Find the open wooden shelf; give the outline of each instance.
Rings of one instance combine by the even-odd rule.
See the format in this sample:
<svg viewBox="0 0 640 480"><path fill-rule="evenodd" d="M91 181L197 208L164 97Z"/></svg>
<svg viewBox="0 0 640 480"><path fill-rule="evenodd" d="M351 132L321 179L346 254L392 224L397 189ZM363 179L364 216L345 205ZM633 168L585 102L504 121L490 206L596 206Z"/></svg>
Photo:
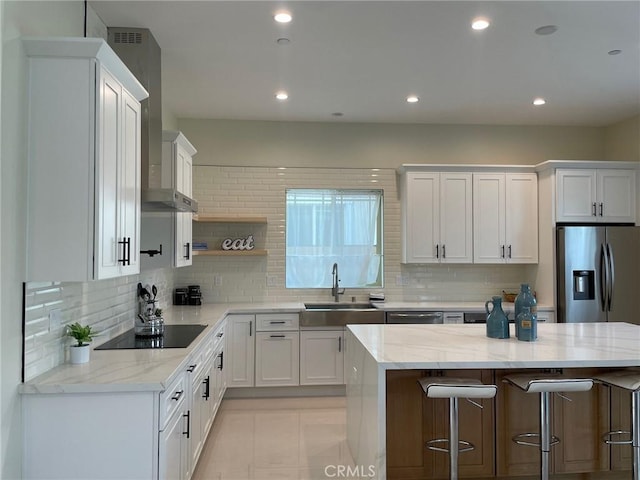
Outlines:
<svg viewBox="0 0 640 480"><path fill-rule="evenodd" d="M246 215L224 214L210 215L212 214L197 214L193 216L193 221L197 222L218 223L235 223L258 224L267 224L267 216L252 216Z"/></svg>
<svg viewBox="0 0 640 480"><path fill-rule="evenodd" d="M195 256L264 256L268 255L268 251L264 249L255 249L251 250L193 250L192 253Z"/></svg>

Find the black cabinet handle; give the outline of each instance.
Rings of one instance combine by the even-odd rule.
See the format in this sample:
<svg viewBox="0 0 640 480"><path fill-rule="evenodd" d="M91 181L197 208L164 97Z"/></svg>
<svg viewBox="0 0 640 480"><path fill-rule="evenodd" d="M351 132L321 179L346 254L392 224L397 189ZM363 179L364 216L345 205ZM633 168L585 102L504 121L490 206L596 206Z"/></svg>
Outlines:
<svg viewBox="0 0 640 480"><path fill-rule="evenodd" d="M338 337L338 352L341 352L342 350L342 337Z"/></svg>
<svg viewBox="0 0 640 480"><path fill-rule="evenodd" d="M279 335L270 335L270 338L285 338L285 335L281 334Z"/></svg>
<svg viewBox="0 0 640 480"><path fill-rule="evenodd" d="M287 322L283 321L270 321L270 324L284 324Z"/></svg>
<svg viewBox="0 0 640 480"><path fill-rule="evenodd" d="M224 352L221 352L218 356L220 359L220 363L218 367L222 372L223 368L223 356Z"/></svg>
<svg viewBox="0 0 640 480"><path fill-rule="evenodd" d="M512 256L512 247L510 244L508 247L508 258L511 258Z"/></svg>
<svg viewBox="0 0 640 480"><path fill-rule="evenodd" d="M123 237L122 240L117 242L118 244L123 246L122 251L122 258L117 260L117 262L123 265L130 265L130 237Z"/></svg>
<svg viewBox="0 0 640 480"><path fill-rule="evenodd" d="M439 258L439 246L440 245L436 244L436 258Z"/></svg>
<svg viewBox="0 0 640 480"><path fill-rule="evenodd" d="M187 426L186 432L183 432L183 435L186 435L186 438L189 439L190 437L190 412L191 411L187 410L186 414L183 414L183 417L186 417L187 421L186 428Z"/></svg>
<svg viewBox="0 0 640 480"><path fill-rule="evenodd" d="M122 241L118 241L118 244L123 246L122 253L122 259L118 259L118 263L122 263L122 265L130 265L130 254L131 248L130 250L131 238L129 237L123 237Z"/></svg>
<svg viewBox="0 0 640 480"><path fill-rule="evenodd" d="M252 336L252 321L250 321L249 324L249 336Z"/></svg>
<svg viewBox="0 0 640 480"><path fill-rule="evenodd" d="M597 215L596 210L596 204L595 201L592 205L592 216L596 216Z"/></svg>
<svg viewBox="0 0 640 480"><path fill-rule="evenodd" d="M196 369L197 365L198 364L194 364L192 365L191 365L187 368L187 372L191 373Z"/></svg>
<svg viewBox="0 0 640 480"><path fill-rule="evenodd" d="M219 332L216 336L219 338L223 337L224 333L225 332Z"/></svg>
<svg viewBox="0 0 640 480"><path fill-rule="evenodd" d="M601 202L599 206L599 214L602 218L603 214L603 203Z"/></svg>
<svg viewBox="0 0 640 480"><path fill-rule="evenodd" d="M501 258L505 258L505 247L503 244L501 247Z"/></svg>
<svg viewBox="0 0 640 480"><path fill-rule="evenodd" d="M205 391L203 395L204 400L208 400L210 396L210 378L208 375L203 381L203 382L205 386Z"/></svg>
<svg viewBox="0 0 640 480"><path fill-rule="evenodd" d="M191 243L189 242L188 241L185 245L186 250L186 254L184 257L186 260L190 259L190 253L191 247L190 249Z"/></svg>
<svg viewBox="0 0 640 480"><path fill-rule="evenodd" d="M125 265L126 259L126 251L125 253L126 245L126 238L122 238L124 239L121 241L117 241L118 245L123 245L122 254L122 258L118 258L117 262L120 263L122 263L122 265Z"/></svg>
<svg viewBox="0 0 640 480"><path fill-rule="evenodd" d="M171 398L171 400L173 400L178 401L181 397L184 392L185 391L181 390L176 392L175 393Z"/></svg>
<svg viewBox="0 0 640 480"><path fill-rule="evenodd" d="M442 249L442 257L443 259L446 258L446 245L443 244Z"/></svg>

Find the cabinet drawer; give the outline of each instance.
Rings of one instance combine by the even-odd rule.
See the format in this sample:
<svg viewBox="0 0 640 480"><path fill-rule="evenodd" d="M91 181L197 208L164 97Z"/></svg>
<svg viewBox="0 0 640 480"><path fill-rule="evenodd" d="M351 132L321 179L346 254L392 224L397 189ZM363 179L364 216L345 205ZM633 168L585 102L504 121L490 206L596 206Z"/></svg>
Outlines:
<svg viewBox="0 0 640 480"><path fill-rule="evenodd" d="M181 372L165 391L160 393L160 430L163 430L167 422L172 415L178 408L187 394L186 387L186 381L185 374Z"/></svg>
<svg viewBox="0 0 640 480"><path fill-rule="evenodd" d="M212 349L214 350L222 343L224 343L225 339L224 334L225 336L225 328L226 322L222 322L222 324L217 327L213 334L212 339Z"/></svg>
<svg viewBox="0 0 640 480"><path fill-rule="evenodd" d="M299 316L296 312L292 314L260 314L256 315L256 331L295 331L299 330Z"/></svg>

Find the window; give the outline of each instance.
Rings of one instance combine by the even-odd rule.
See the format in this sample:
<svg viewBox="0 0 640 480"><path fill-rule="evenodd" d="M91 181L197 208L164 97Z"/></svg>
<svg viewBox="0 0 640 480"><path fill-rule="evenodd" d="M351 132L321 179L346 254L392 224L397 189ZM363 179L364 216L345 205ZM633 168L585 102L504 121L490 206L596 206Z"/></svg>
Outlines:
<svg viewBox="0 0 640 480"><path fill-rule="evenodd" d="M332 267L335 262L339 267L340 287L381 287L383 275L382 214L383 190L345 190L291 189L286 191L286 288L332 288Z"/></svg>

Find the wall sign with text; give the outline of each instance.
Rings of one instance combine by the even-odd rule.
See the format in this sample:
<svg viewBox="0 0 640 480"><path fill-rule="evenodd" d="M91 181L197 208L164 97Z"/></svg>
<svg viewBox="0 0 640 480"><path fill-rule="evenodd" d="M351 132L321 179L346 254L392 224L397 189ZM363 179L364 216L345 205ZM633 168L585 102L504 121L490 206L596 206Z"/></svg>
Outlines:
<svg viewBox="0 0 640 480"><path fill-rule="evenodd" d="M249 235L248 237L244 238L238 238L236 239L228 238L222 241L222 250L229 251L229 250L240 251L246 251L254 249L254 239L253 235Z"/></svg>

